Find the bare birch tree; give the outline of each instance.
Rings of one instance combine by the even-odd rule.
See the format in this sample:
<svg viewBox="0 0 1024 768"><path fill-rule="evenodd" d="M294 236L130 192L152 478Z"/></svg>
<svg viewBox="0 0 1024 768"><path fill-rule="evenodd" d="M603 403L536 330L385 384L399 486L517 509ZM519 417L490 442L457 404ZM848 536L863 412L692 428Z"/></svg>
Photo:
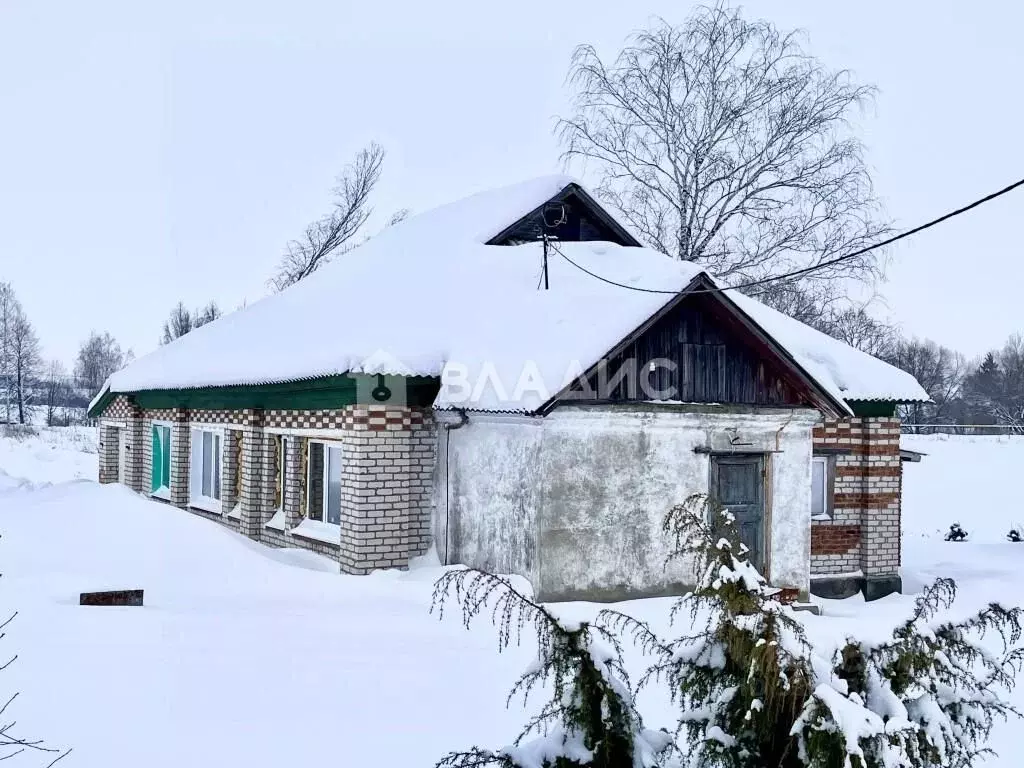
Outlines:
<svg viewBox="0 0 1024 768"><path fill-rule="evenodd" d="M46 425L51 427L59 425L67 426L67 407L72 394L67 372L63 364L57 360L53 360L48 364L43 380L43 394L42 399L45 410ZM57 414L63 410L65 418L61 419Z"/></svg>
<svg viewBox="0 0 1024 768"><path fill-rule="evenodd" d="M19 306L12 287L9 283L0 282L0 405L3 409L3 422L11 423L13 412L13 399L12 332L15 312Z"/></svg>
<svg viewBox="0 0 1024 768"><path fill-rule="evenodd" d="M598 195L622 211L628 223L653 247L679 259L699 262L732 285L819 264L874 242L889 229L872 189L862 145L851 129L851 116L873 98L873 88L856 84L846 70L832 71L806 52L800 32L782 32L769 22L745 19L738 10L718 5L699 8L679 27L662 21L632 36L615 60L604 61L593 46L583 45L575 52L568 80L575 91L575 114L557 123L566 159L599 172ZM879 260L871 253L803 277L799 285L816 300L837 296L836 277L870 280L879 274ZM786 306L793 296L766 294L765 299Z"/></svg>
<svg viewBox="0 0 1024 768"><path fill-rule="evenodd" d="M334 189L335 200L333 211L308 225L301 237L288 243L276 274L269 282L274 289L279 291L307 277L330 260L336 253L344 251L369 218L372 212L369 202L370 196L380 177L385 151L379 144L371 143L357 154L355 158L341 173Z"/></svg>
<svg viewBox="0 0 1024 768"><path fill-rule="evenodd" d="M14 399L17 407L18 420L20 424L28 423L34 400L32 386L37 380L42 362L38 338L32 325L21 306L16 304L10 331L10 358Z"/></svg>
<svg viewBox="0 0 1024 768"><path fill-rule="evenodd" d="M75 363L75 376L79 384L87 390L88 397L92 398L100 389L108 377L122 367L124 359L120 346L109 333L100 334L93 331L89 337L81 346Z"/></svg>

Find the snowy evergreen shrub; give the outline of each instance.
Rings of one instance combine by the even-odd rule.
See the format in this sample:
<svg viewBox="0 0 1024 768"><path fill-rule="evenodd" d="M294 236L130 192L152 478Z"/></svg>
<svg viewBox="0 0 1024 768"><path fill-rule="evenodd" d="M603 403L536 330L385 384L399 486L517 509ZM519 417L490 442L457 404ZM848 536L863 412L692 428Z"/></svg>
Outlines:
<svg viewBox="0 0 1024 768"><path fill-rule="evenodd" d="M800 732L800 753L807 765L825 767L848 765L858 768L964 768L978 764L976 759L993 753L986 745L994 722L1018 714L1006 698L1024 659L1024 649L1017 645L1021 636L1022 609L1007 609L994 603L962 622L937 622L937 613L951 607L957 593L954 581L940 578L919 597L910 618L894 630L892 640L874 646L851 639L838 655L833 679L817 688L797 726ZM986 635L998 638L1001 651L994 653L981 644ZM844 755L848 762L836 762Z"/></svg>
<svg viewBox="0 0 1024 768"><path fill-rule="evenodd" d="M954 522L947 533L944 537L945 541L959 542L967 540L969 535L961 526L958 522Z"/></svg>
<svg viewBox="0 0 1024 768"><path fill-rule="evenodd" d="M801 624L747 559L747 549L740 543L732 515L715 508L705 496L697 495L671 510L665 521L665 530L674 540L676 556L694 558L697 566L697 589L677 601L671 613L674 623L681 612L688 616L688 632L676 639L663 642L645 624L615 611L602 611L598 623L626 633L655 661L640 681L641 686L664 681L674 702L681 707L679 730L688 746L688 765L701 767L744 768L756 766L801 767L791 729L814 688L811 648Z"/></svg>
<svg viewBox="0 0 1024 768"><path fill-rule="evenodd" d="M1007 535L1007 540L1014 543L1019 543L1024 541L1024 526L1019 526L1019 525L1011 528Z"/></svg>
<svg viewBox="0 0 1024 768"><path fill-rule="evenodd" d="M496 765L508 768L653 768L671 745L671 736L667 732L645 730L635 709L616 636L597 626L563 621L514 588L506 579L482 571L467 569L446 573L435 585L433 607L442 617L446 602L452 598L461 605L463 621L467 628L480 613L487 611L498 630L499 651L520 640L523 629L530 626L537 639L538 659L515 683L505 704L521 693L525 700L536 687L551 683L552 697L531 720L513 744L496 751L474 747L467 751L451 753L436 764L439 768Z"/></svg>
<svg viewBox="0 0 1024 768"><path fill-rule="evenodd" d="M519 680L508 699L550 680L554 694L513 746L494 752L478 748L451 754L436 765L457 768L491 765L526 768L682 766L696 768L971 768L990 752L986 745L995 722L1018 714L1007 699L1024 658L1020 644L1024 611L992 604L964 621L939 621L938 615L952 606L957 591L953 580L939 579L918 598L910 617L883 643L867 643L850 637L840 650L815 651L797 617L748 560L731 515L699 495L672 509L664 523L676 555L695 565L696 588L674 604L669 619L684 630L676 639L662 639L644 622L614 610L602 610L593 625L565 623L499 578L473 569L446 574L435 586L434 607L439 611L450 596L461 604L466 625L483 610L490 610L503 650L529 624L537 635L539 659ZM643 729L621 661L620 636L628 637L653 660L637 686L664 686L680 713L675 734Z"/></svg>

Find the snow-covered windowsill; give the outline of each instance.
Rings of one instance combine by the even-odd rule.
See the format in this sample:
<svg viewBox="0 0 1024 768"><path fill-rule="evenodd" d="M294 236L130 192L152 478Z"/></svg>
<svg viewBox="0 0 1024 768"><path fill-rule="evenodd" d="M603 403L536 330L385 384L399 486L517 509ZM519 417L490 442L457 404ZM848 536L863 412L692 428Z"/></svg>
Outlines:
<svg viewBox="0 0 1024 768"><path fill-rule="evenodd" d="M265 528L284 532L286 524L285 514L283 509L279 509L267 523L265 523Z"/></svg>
<svg viewBox="0 0 1024 768"><path fill-rule="evenodd" d="M234 520L241 520L241 511L240 504L236 504L225 516L226 518Z"/></svg>
<svg viewBox="0 0 1024 768"><path fill-rule="evenodd" d="M289 534L308 539L336 546L340 546L341 535L340 534L340 525L319 521L304 519L299 525L289 531Z"/></svg>
<svg viewBox="0 0 1024 768"><path fill-rule="evenodd" d="M812 522L828 522L832 520L832 516L827 513L820 513L816 515L812 515Z"/></svg>
<svg viewBox="0 0 1024 768"><path fill-rule="evenodd" d="M219 515L223 514L221 501L215 499L204 497L191 498L189 503L191 507L210 513Z"/></svg>
<svg viewBox="0 0 1024 768"><path fill-rule="evenodd" d="M150 497L165 501L170 501L170 489L166 487L162 487L150 492Z"/></svg>

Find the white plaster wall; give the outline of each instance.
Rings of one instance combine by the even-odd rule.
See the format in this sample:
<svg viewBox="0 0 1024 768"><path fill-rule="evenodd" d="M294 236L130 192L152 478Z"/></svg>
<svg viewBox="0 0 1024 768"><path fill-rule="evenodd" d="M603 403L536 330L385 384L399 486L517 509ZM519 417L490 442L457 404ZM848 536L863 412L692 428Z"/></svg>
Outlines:
<svg viewBox="0 0 1024 768"><path fill-rule="evenodd" d="M470 423L446 436L441 429L438 468L438 518L434 527L440 555L447 541L449 560L528 577L541 599L613 599L675 592L695 579L691 563L677 562L665 568L670 543L660 528L666 511L692 494L709 490L710 456L694 450L764 452L770 481L766 490L766 545L771 583L805 590L809 587L811 430L819 415L814 410L765 409L747 414L727 407L701 406L560 407L543 419L470 415ZM737 450L730 440L747 444Z"/></svg>
<svg viewBox="0 0 1024 768"><path fill-rule="evenodd" d="M537 553L537 515L541 505L542 482L540 457L543 420L482 414L472 416L468 423L457 429L439 428L435 484L434 542L442 563L462 563L482 568L492 572L525 576L536 587L539 580Z"/></svg>

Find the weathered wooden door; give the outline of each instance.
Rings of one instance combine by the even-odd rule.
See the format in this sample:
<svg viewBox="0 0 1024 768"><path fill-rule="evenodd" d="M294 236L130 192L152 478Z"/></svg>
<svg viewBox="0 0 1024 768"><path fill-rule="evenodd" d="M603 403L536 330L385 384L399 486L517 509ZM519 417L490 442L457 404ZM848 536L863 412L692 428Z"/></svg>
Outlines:
<svg viewBox="0 0 1024 768"><path fill-rule="evenodd" d="M734 515L741 542L749 548L749 561L763 572L765 564L764 497L764 458L759 455L739 456L713 456L711 466L711 496Z"/></svg>

